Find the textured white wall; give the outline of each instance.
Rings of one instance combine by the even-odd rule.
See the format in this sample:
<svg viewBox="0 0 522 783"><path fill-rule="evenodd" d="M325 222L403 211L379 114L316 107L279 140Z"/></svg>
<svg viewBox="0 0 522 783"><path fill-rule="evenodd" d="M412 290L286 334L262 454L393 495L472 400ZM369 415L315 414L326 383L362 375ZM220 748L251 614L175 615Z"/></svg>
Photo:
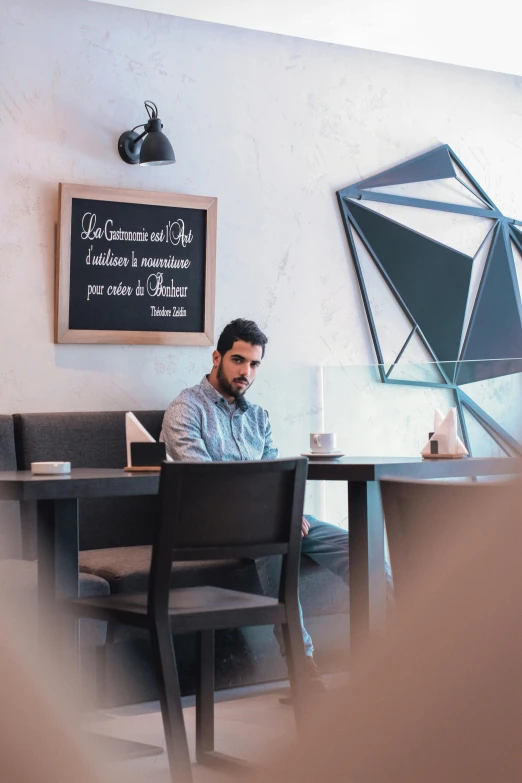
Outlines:
<svg viewBox="0 0 522 783"><path fill-rule="evenodd" d="M58 181L218 196L217 330L236 315L255 318L271 337L266 362L252 397L268 406L283 451L302 450L314 425L312 365L363 365L375 360L335 200L336 189L442 143L449 143L507 215L522 217L522 79L484 72L73 0L21 0L3 5L0 33L0 227L0 309L3 335L0 350L0 412L164 407L184 386L197 382L210 365L210 348L119 346L57 346L53 345L54 233ZM116 154L116 140L122 131L144 120L143 99L155 100L178 159L176 166L145 169L125 165ZM416 445L399 433L395 452L415 453ZM372 421L362 393L355 415Z"/></svg>

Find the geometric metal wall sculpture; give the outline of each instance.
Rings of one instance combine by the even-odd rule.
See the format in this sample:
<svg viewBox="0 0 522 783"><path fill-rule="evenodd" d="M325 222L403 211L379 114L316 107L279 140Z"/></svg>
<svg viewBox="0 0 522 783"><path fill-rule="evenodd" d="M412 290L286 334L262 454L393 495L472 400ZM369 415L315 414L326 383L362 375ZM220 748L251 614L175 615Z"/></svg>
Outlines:
<svg viewBox="0 0 522 783"><path fill-rule="evenodd" d="M367 317L382 382L447 388L454 391L463 440L471 453L464 409L472 416L506 454L522 456L522 445L481 409L461 388L464 384L522 372L522 305L514 254L522 254L522 223L504 216L447 144L338 191L337 197ZM459 219L465 216L483 221L487 230L474 254L470 255L422 233L383 213L384 205L448 213ZM361 261L363 251L369 256L406 317L409 331L394 360L387 364L382 353L379 331L366 286ZM395 369L413 339L421 342L437 373L436 379L420 380L393 377ZM413 184L425 188L420 195L411 195ZM432 194L436 184L438 198Z"/></svg>

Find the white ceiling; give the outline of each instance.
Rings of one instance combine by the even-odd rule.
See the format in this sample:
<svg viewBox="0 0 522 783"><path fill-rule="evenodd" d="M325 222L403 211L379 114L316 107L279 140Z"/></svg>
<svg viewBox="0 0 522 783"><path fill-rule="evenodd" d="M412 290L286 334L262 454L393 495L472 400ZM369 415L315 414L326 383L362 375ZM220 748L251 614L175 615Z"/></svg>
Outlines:
<svg viewBox="0 0 522 783"><path fill-rule="evenodd" d="M91 0L99 2L233 26L436 61L513 74L522 75L522 47L521 43L522 3L518 0L440 0L430 3L416 0L276 0Z"/></svg>

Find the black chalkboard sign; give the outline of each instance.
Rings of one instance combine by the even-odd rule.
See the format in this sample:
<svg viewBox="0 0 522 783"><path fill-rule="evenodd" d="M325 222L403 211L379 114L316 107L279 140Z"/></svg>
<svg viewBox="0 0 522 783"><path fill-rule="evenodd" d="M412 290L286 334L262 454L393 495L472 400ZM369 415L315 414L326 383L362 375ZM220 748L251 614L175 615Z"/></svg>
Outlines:
<svg viewBox="0 0 522 783"><path fill-rule="evenodd" d="M208 345L213 343L215 280L216 198L102 188L61 184L60 189L60 217L57 279L56 342L180 344Z"/></svg>

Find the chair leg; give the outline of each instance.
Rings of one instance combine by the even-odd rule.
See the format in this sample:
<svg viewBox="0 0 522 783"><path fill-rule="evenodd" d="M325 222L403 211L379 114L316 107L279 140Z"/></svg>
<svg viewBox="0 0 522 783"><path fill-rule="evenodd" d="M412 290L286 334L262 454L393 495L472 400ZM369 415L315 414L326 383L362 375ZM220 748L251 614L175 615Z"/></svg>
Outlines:
<svg viewBox="0 0 522 783"><path fill-rule="evenodd" d="M150 629L150 636L154 663L158 682L162 715L164 727L171 779L173 783L192 783L192 771L182 708L177 668L170 627L167 623L154 626Z"/></svg>
<svg viewBox="0 0 522 783"><path fill-rule="evenodd" d="M96 703L103 708L106 704L106 698L108 690L107 665L107 648L114 643L116 626L116 623L108 621L107 624L105 643L96 647L95 652L96 681L95 685L96 689Z"/></svg>
<svg viewBox="0 0 522 783"><path fill-rule="evenodd" d="M288 612L287 623L282 625L283 635L290 683L292 702L298 731L303 730L306 720L307 702L310 694L308 669L306 661L306 655L298 613L293 617Z"/></svg>
<svg viewBox="0 0 522 783"><path fill-rule="evenodd" d="M197 638L198 678L196 688L196 757L198 762L204 763L206 754L214 751L214 691L215 687L214 668L214 630L198 632Z"/></svg>
<svg viewBox="0 0 522 783"><path fill-rule="evenodd" d="M214 713L215 665L214 646L215 636L214 631L204 630L197 634L198 679L196 687L196 756L198 763L212 768L221 773L232 776L240 775L244 778L252 773L252 765L240 759L216 752L214 748Z"/></svg>

